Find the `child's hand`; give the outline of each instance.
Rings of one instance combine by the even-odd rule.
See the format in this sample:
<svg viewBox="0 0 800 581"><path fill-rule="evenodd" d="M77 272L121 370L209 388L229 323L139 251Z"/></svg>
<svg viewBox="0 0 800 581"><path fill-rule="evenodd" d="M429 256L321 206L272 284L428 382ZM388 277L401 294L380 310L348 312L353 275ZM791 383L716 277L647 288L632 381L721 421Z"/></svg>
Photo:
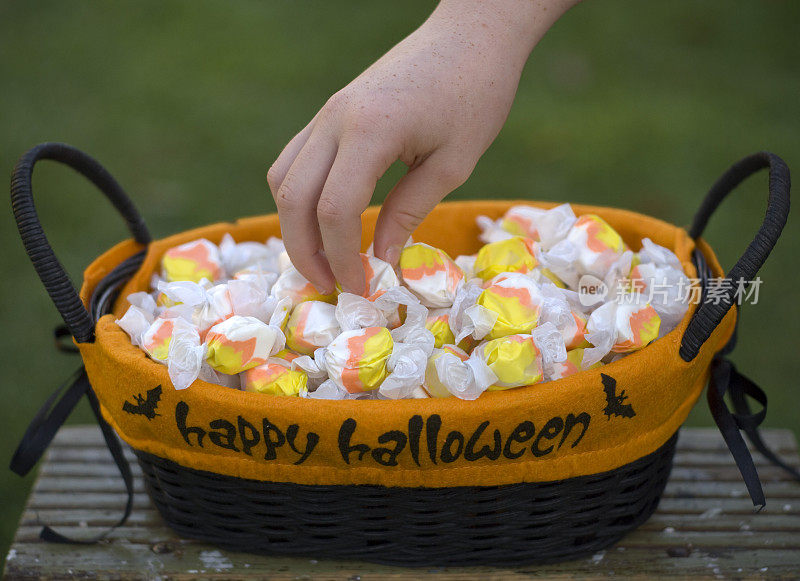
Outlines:
<svg viewBox="0 0 800 581"><path fill-rule="evenodd" d="M283 239L294 265L322 292L331 292L337 279L345 291L363 294L366 278L359 258L361 226L360 215L369 204L377 181L394 161L400 158L410 169L389 194L379 215L374 244L375 255L394 264L409 235L439 201L468 178L477 162L499 132L511 107L523 66L532 49L550 25L574 3L570 0L548 0L534 4L532 0L499 0L487 3L470 0L444 0L421 27L405 39L329 100L305 128L290 141L268 172L268 182L278 207Z"/></svg>

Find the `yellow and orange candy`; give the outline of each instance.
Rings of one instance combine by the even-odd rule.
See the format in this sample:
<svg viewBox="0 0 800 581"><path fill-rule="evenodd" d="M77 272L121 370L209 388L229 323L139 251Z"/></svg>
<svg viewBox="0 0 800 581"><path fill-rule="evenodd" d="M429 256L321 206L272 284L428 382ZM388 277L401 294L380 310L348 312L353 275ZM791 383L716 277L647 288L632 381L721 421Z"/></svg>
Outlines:
<svg viewBox="0 0 800 581"><path fill-rule="evenodd" d="M542 304L541 295L538 287L532 279L520 274L509 274L500 278L482 291L477 300L477 304L496 314L497 319L487 336L490 340L510 335L530 333L538 323Z"/></svg>
<svg viewBox="0 0 800 581"><path fill-rule="evenodd" d="M527 334L516 334L489 341L479 345L473 353L482 359L498 378L497 382L487 390L494 391L534 384L543 381L543 371L541 354L531 335Z"/></svg>
<svg viewBox="0 0 800 581"><path fill-rule="evenodd" d="M300 303L293 309L285 328L287 346L296 352L307 355L312 355L316 349L326 346L338 336L340 332L339 324L335 315L335 307L328 303L313 300Z"/></svg>
<svg viewBox="0 0 800 581"><path fill-rule="evenodd" d="M293 370L277 362L270 362L244 371L241 376L241 385L243 390L267 395L284 396L298 396L306 392L308 379L307 374L300 370Z"/></svg>
<svg viewBox="0 0 800 581"><path fill-rule="evenodd" d="M367 392L378 388L388 374L387 363L394 346L390 331L384 327L367 327L367 328L345 332L340 335L325 349L324 360L330 379L350 393Z"/></svg>
<svg viewBox="0 0 800 581"><path fill-rule="evenodd" d="M204 278L213 282L221 279L224 275L219 250L216 245L205 239L199 239L167 250L163 256L161 262L163 278L169 282L182 281L190 281L198 283Z"/></svg>
<svg viewBox="0 0 800 581"><path fill-rule="evenodd" d="M208 332L205 340L207 347L206 360L213 369L222 373L232 375L265 364L270 356L284 347L285 338L279 328L265 323L255 318L236 315L224 321L213 326Z"/></svg>
<svg viewBox="0 0 800 581"><path fill-rule="evenodd" d="M532 271L538 264L535 254L534 240L517 236L484 245L478 252L474 267L475 275L487 282L500 274L507 272L513 272L526 273Z"/></svg>
<svg viewBox="0 0 800 581"><path fill-rule="evenodd" d="M399 261L399 267L402 278L408 288L419 298L421 303L427 307L439 308L448 307L452 305L457 289L464 279L464 273L445 251L422 243L415 243L404 248L401 253Z"/></svg>

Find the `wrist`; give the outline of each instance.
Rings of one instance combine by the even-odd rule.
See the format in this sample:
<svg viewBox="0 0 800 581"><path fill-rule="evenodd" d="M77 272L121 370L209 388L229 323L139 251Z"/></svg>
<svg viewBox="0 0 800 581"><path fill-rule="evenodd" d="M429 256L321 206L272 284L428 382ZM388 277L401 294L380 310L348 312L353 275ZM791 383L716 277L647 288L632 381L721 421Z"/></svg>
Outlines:
<svg viewBox="0 0 800 581"><path fill-rule="evenodd" d="M495 50L511 61L521 70L531 52L551 26L570 8L580 0L441 0L437 7L421 28L434 29L437 33L450 35L453 39L462 42L466 47Z"/></svg>

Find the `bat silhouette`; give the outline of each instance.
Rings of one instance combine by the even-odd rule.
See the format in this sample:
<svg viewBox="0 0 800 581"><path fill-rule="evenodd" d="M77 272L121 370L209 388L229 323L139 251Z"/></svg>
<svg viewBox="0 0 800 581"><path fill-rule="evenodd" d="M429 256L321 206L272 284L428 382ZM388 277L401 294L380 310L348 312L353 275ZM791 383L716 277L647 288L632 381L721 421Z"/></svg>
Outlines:
<svg viewBox="0 0 800 581"><path fill-rule="evenodd" d="M135 404L128 401L123 402L123 411L133 415L143 415L149 420L159 415L156 411L157 405L161 398L162 390L162 386L158 384L155 388L148 390L146 398L140 394L134 395Z"/></svg>
<svg viewBox="0 0 800 581"><path fill-rule="evenodd" d="M607 404L603 411L610 421L612 414L619 417L624 417L631 418L636 415L633 409L632 405L622 403L628 398L625 394L625 390L622 390L617 396L616 389L617 385L616 380L612 377L601 373L601 378L606 398Z"/></svg>

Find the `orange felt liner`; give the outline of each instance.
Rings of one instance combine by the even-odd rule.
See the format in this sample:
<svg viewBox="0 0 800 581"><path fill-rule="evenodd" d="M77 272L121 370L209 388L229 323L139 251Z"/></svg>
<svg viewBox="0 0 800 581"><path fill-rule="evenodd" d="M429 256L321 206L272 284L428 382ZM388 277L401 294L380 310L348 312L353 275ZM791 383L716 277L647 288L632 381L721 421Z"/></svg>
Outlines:
<svg viewBox="0 0 800 581"><path fill-rule="evenodd" d="M216 243L228 231L238 240L260 240L281 235L276 214L190 230L152 243L142 266L122 291L113 313L98 320L95 342L78 345L105 417L130 446L193 468L250 479L307 484L370 484L411 487L488 486L524 482L545 482L612 470L657 450L677 431L708 380L710 359L732 334L736 309L732 309L692 362L684 362L678 355L681 337L693 313L693 305L677 329L638 352L596 370L588 370L557 381L504 391L488 392L473 402L454 398L387 401L332 401L277 397L244 392L198 381L184 391L173 390L165 367L148 359L113 321L127 309L126 295L146 289L165 249L203 236ZM414 239L445 249L452 255L474 253L480 246L475 218L479 213L497 219L512 205L523 203L552 208L555 204L522 201L440 203L414 234ZM620 209L573 205L576 214L596 213L609 222L635 251L644 236L675 251L690 278L696 274L690 260L695 244L683 229L650 217ZM103 254L86 270L81 295L85 303L99 279L118 263L142 248L126 240ZM155 418L123 412L123 403L159 385L163 386ZM603 413L607 404L601 373L616 381L616 391L635 412L631 417ZM370 208L363 214L363 249L371 242L378 208ZM699 244L716 276L724 274L712 251L702 240Z"/></svg>

